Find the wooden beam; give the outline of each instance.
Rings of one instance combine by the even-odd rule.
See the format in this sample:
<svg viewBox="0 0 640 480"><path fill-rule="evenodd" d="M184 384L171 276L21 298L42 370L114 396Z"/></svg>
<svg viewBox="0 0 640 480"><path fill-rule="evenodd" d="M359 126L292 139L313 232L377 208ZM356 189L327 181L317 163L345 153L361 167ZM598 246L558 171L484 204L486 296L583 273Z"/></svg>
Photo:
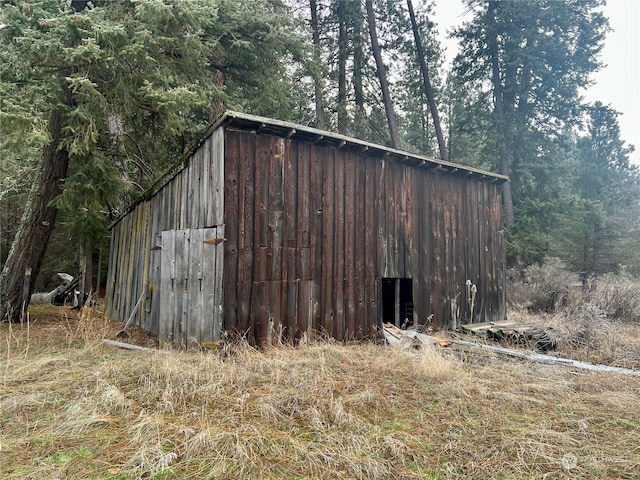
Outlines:
<svg viewBox="0 0 640 480"><path fill-rule="evenodd" d="M129 350L155 352L159 350L157 350L126 343L122 342L115 341L107 339L103 339L103 343L115 347Z"/></svg>
<svg viewBox="0 0 640 480"><path fill-rule="evenodd" d="M535 362L559 365L600 372L625 374L635 376L640 376L640 371L624 368L598 364L594 364L571 359L536 353L529 353L513 349L485 344L480 344L463 340L452 340L451 343L455 345L474 348L502 354L513 357Z"/></svg>

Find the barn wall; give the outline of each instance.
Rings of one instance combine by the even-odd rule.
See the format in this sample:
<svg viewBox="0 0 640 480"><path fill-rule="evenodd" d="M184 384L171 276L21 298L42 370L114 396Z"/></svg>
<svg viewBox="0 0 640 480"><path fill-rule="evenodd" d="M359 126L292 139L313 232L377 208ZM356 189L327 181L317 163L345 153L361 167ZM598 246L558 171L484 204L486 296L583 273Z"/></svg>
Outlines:
<svg viewBox="0 0 640 480"><path fill-rule="evenodd" d="M478 288L474 308L474 321L504 319L504 249L501 231L501 205L498 185L468 177L450 175L348 150L298 142L277 137L227 129L226 138L224 218L226 225L224 284L224 326L245 335L252 341L261 343L280 333L289 338L299 338L314 330L338 339L374 336L379 318L380 278L411 278L417 323L447 328L452 322L451 299L461 307L454 312L467 320L471 315L465 282L470 279Z"/></svg>
<svg viewBox="0 0 640 480"><path fill-rule="evenodd" d="M199 238L207 245L214 245L213 239L207 240L213 226L216 235L224 236L222 171L224 160L224 133L222 129L216 131L193 154L184 168L172 177L149 198L140 202L111 229L112 236L106 297L106 316L113 320L125 321L132 312L139 297L145 291L145 298L135 317L135 323L149 331L160 334L160 340L188 344L192 335L199 341L213 340L214 331L196 327L197 322L221 322L221 318L213 319L217 309L211 307L211 299L198 300L203 296L183 287L188 277L196 275L203 265L189 264L188 256L175 254L178 264L172 267L176 287L182 288L179 296L175 295L172 302L163 302L165 326L160 327L162 243L164 231L165 243L174 238ZM190 306L191 302L199 303L210 319L200 319L198 311ZM198 261L199 255L194 255L194 261ZM223 270L220 264L220 278ZM221 294L217 302L221 304Z"/></svg>

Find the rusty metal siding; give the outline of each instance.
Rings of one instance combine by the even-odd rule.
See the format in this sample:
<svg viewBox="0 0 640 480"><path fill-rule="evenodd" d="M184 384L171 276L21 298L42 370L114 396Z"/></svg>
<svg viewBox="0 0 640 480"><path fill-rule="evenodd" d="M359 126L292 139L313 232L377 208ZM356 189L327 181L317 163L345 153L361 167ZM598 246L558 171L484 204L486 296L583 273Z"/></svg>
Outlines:
<svg viewBox="0 0 640 480"><path fill-rule="evenodd" d="M154 334L169 331L159 324L161 306L160 293L163 231L203 229L209 227L223 227L224 200L222 178L224 154L224 132L221 128L206 139L178 171L144 200L137 203L134 208L119 220L111 229L112 243L110 254L106 299L106 315L109 319L122 321L128 318L140 296L145 291L145 299L135 318L135 323ZM181 330L178 343L187 342L194 332L186 331L183 335ZM222 302L221 293L222 268L220 269L220 280L215 284L219 292L218 304ZM172 341L167 332L167 338L160 334L160 341ZM187 260L184 269L191 268Z"/></svg>
<svg viewBox="0 0 640 480"><path fill-rule="evenodd" d="M504 249L501 231L501 199L498 185L472 178L442 174L432 169L417 168L380 156L370 156L351 149L341 149L230 128L226 130L225 187L225 209L226 231L224 285L225 328L247 336L252 342L262 343L279 337L298 339L312 331L341 340L374 336L379 320L378 290L381 277L412 278L415 311L419 323L441 328L453 325L451 300L455 299L459 308L453 312L464 317L470 316L465 283L470 279L478 288L474 319L490 320L504 318Z"/></svg>

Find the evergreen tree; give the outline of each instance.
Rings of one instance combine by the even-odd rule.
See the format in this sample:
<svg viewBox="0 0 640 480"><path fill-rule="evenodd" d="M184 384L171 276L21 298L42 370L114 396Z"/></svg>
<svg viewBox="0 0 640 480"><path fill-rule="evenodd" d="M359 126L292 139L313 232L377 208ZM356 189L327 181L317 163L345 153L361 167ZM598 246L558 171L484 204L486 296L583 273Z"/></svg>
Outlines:
<svg viewBox="0 0 640 480"><path fill-rule="evenodd" d="M57 0L3 1L0 13L1 60L0 89L4 157L14 164L40 150L33 188L11 250L0 276L0 318L18 319L29 297L22 294L25 272L31 271L31 292L60 208L65 208L72 233L89 240L103 233L109 207L123 202L122 192L143 188L170 160L178 157L204 129L214 108L238 107L258 113L290 118L298 107L288 67L305 56L294 22L290 21L286 8L278 1L181 0L168 3L157 1L64 2Z"/></svg>
<svg viewBox="0 0 640 480"><path fill-rule="evenodd" d="M535 218L520 218L526 213L520 208L526 199L523 195L528 189L522 183L530 167L524 164L538 159L546 141L552 144L577 120L580 108L579 89L589 84L589 75L600 67L598 55L602 47L608 23L599 9L602 0L536 0L529 2L510 0L490 1L468 0L467 4L475 16L456 32L463 48L454 65L459 84L468 83L478 86L484 92L477 97L492 114L491 121L495 143L494 155L498 160L500 172L511 177L511 182L505 184L503 192L506 225L511 228L510 237L522 246L528 243L523 237L518 240L522 226L536 222Z"/></svg>
<svg viewBox="0 0 640 480"><path fill-rule="evenodd" d="M638 168L629 163L629 157L633 150L620 139L620 132L617 120L618 113L599 102L586 108L587 133L577 139L575 171L572 186L577 198L572 215L562 231L570 241L561 243L565 248L563 253L575 268L586 276L595 275L616 270L620 264L626 264L637 252L638 222L638 209L640 180Z"/></svg>

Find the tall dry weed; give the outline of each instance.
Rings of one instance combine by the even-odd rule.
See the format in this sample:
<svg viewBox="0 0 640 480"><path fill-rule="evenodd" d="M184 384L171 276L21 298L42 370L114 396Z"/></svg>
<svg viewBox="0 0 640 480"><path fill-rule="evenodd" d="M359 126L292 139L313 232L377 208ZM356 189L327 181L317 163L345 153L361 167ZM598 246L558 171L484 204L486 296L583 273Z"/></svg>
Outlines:
<svg viewBox="0 0 640 480"><path fill-rule="evenodd" d="M616 274L610 273L604 275L597 279L593 288L586 296L586 301L595 305L605 313L608 317L631 323L640 323L640 280L634 278L628 274L624 273Z"/></svg>
<svg viewBox="0 0 640 480"><path fill-rule="evenodd" d="M541 265L535 264L527 267L522 271L510 270L507 300L509 307L513 309L527 309L533 312L552 312L568 303L573 302L580 283L578 275L571 272L562 260L555 258L551 258Z"/></svg>

